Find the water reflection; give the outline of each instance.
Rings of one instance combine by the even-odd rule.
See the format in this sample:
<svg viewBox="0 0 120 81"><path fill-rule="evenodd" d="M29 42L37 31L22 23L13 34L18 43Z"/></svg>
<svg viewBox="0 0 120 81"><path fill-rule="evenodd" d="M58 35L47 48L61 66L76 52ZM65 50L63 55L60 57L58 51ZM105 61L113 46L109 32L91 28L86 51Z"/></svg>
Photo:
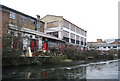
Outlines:
<svg viewBox="0 0 120 81"><path fill-rule="evenodd" d="M80 67L78 68L73 68L59 69L61 68L53 70L52 69L50 70L46 70L35 73L33 72L26 72L25 76L21 78L32 79L85 79L86 75L86 67Z"/></svg>
<svg viewBox="0 0 120 81"><path fill-rule="evenodd" d="M32 66L16 67L3 68L3 79L118 79L118 66L117 62L113 62L115 63L97 63L80 65L72 66L60 67L56 66L58 67L53 66L51 67L46 65L44 66L35 66L37 65Z"/></svg>

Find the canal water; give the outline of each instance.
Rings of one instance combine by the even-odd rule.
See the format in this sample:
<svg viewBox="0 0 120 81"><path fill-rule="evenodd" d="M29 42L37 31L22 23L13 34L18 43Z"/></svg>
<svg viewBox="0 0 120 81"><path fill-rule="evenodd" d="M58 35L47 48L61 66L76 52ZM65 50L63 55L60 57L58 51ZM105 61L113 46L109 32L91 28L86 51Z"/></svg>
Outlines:
<svg viewBox="0 0 120 81"><path fill-rule="evenodd" d="M35 65L27 66L11 67L5 67L1 70L3 71L2 76L3 79L118 79L118 60L112 60L110 61L100 62L85 64L77 64L82 61L75 61L78 63L75 65L51 65L53 64L45 65Z"/></svg>

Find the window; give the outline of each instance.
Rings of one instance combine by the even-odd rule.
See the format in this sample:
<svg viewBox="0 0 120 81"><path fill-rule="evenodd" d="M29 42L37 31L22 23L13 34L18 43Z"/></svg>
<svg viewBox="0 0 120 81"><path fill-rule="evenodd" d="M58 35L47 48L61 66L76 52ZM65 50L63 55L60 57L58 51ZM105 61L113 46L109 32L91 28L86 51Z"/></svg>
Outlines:
<svg viewBox="0 0 120 81"><path fill-rule="evenodd" d="M75 39L75 34L71 33L71 39Z"/></svg>
<svg viewBox="0 0 120 81"><path fill-rule="evenodd" d="M82 29L79 29L79 34L83 35L82 34Z"/></svg>
<svg viewBox="0 0 120 81"><path fill-rule="evenodd" d="M85 41L84 45L86 46L87 45Z"/></svg>
<svg viewBox="0 0 120 81"><path fill-rule="evenodd" d="M80 29L81 28L76 27L76 32L79 33Z"/></svg>
<svg viewBox="0 0 120 81"><path fill-rule="evenodd" d="M30 24L35 26L36 23L35 20L31 19L31 20Z"/></svg>
<svg viewBox="0 0 120 81"><path fill-rule="evenodd" d="M83 45L83 41L81 41L81 45Z"/></svg>
<svg viewBox="0 0 120 81"><path fill-rule="evenodd" d="M79 40L76 40L76 44L79 44Z"/></svg>
<svg viewBox="0 0 120 81"><path fill-rule="evenodd" d="M71 25L71 30L74 31L75 31L75 27L72 23Z"/></svg>
<svg viewBox="0 0 120 81"><path fill-rule="evenodd" d="M63 31L63 36L65 37L69 37L69 32L65 31Z"/></svg>
<svg viewBox="0 0 120 81"><path fill-rule="evenodd" d="M75 45L75 40L73 39L71 39L71 43L74 43Z"/></svg>
<svg viewBox="0 0 120 81"><path fill-rule="evenodd" d="M76 40L79 40L80 37L77 35L76 36Z"/></svg>
<svg viewBox="0 0 120 81"><path fill-rule="evenodd" d="M21 16L20 21L22 22L26 22L27 20L28 19L24 16Z"/></svg>
<svg viewBox="0 0 120 81"><path fill-rule="evenodd" d="M56 37L58 37L58 32L53 32L53 35Z"/></svg>
<svg viewBox="0 0 120 81"><path fill-rule="evenodd" d="M16 19L16 13L10 11L9 14L10 12L10 16L8 16L12 19Z"/></svg>
<svg viewBox="0 0 120 81"><path fill-rule="evenodd" d="M63 37L63 41L64 40L67 42L69 42L69 38L65 37Z"/></svg>
<svg viewBox="0 0 120 81"><path fill-rule="evenodd" d="M68 21L64 20L64 27L69 29L69 22Z"/></svg>
<svg viewBox="0 0 120 81"><path fill-rule="evenodd" d="M117 48L117 46L113 46L113 48Z"/></svg>

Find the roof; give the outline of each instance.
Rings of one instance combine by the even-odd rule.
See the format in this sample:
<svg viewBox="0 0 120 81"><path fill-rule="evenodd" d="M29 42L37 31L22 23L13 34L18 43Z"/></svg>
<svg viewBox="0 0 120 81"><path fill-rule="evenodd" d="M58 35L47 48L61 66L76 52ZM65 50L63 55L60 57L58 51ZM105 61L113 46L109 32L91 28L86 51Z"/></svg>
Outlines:
<svg viewBox="0 0 120 81"><path fill-rule="evenodd" d="M59 16L53 15L47 15L42 18L41 19L41 20L46 17L49 16L58 17L63 18L63 16Z"/></svg>
<svg viewBox="0 0 120 81"><path fill-rule="evenodd" d="M110 43L113 44L120 44L120 42L112 42L114 43Z"/></svg>
<svg viewBox="0 0 120 81"><path fill-rule="evenodd" d="M42 33L42 32L37 31L26 28L21 28L19 31L28 33L36 35L43 37L44 37L56 40L60 41L65 42L65 41L58 38L54 36L47 34ZM17 26L15 26L11 24L9 24L10 28L14 30L18 31L18 30Z"/></svg>
<svg viewBox="0 0 120 81"><path fill-rule="evenodd" d="M86 42L89 43L107 43L105 42Z"/></svg>
<svg viewBox="0 0 120 81"><path fill-rule="evenodd" d="M37 20L37 19L31 16L30 16L18 11L8 7L0 4L0 6L2 9L6 9L11 11L22 15L28 17L32 19Z"/></svg>

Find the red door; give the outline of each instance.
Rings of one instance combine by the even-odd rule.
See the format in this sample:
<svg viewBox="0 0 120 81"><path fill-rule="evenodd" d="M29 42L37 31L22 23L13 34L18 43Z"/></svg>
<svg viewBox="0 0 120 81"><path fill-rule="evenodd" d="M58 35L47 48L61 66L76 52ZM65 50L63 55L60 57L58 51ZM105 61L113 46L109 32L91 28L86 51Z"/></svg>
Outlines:
<svg viewBox="0 0 120 81"><path fill-rule="evenodd" d="M35 46L35 41L33 39L31 42L31 52L34 52Z"/></svg>

